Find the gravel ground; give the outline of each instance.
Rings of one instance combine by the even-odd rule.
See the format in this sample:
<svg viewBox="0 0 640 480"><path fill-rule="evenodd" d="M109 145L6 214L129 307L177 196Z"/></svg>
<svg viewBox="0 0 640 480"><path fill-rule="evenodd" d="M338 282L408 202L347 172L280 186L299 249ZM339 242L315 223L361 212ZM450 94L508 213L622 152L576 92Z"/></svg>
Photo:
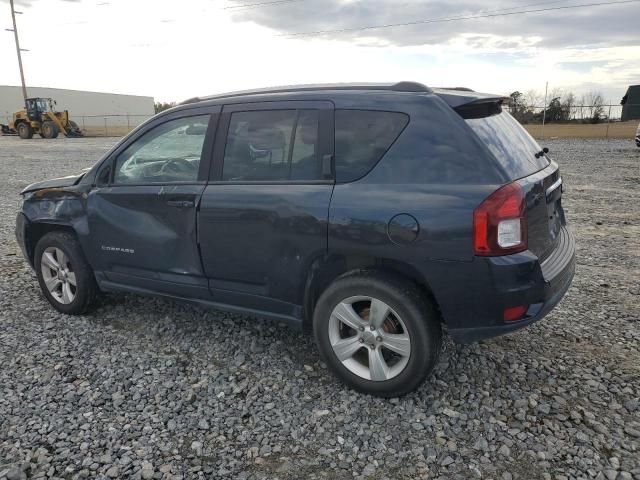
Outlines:
<svg viewBox="0 0 640 480"><path fill-rule="evenodd" d="M542 322L524 331L470 346L457 346L448 341L436 371L420 390L401 399L384 400L356 394L338 383L320 362L312 340L275 323L130 295L108 296L90 316L69 317L57 313L46 303L13 238L14 218L19 205L18 191L29 182L75 172L92 164L116 139L69 139L24 141L0 136L0 480L27 478L188 478L287 479L310 478L344 479L357 477L388 478L598 479L623 480L640 478L640 151L628 140L552 140L544 142L561 166L566 187L564 204L579 245L577 276L564 301Z"/></svg>

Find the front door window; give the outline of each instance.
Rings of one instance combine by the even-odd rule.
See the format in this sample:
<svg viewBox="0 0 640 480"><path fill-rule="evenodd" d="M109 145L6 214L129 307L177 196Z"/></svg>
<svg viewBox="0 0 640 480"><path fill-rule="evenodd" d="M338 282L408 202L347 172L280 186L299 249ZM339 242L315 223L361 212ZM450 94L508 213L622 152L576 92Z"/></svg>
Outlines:
<svg viewBox="0 0 640 480"><path fill-rule="evenodd" d="M138 139L119 155L116 161L114 180L114 184L139 184L185 182L197 180L207 126L209 121L209 115L203 115L176 119L162 124L151 130Z"/></svg>

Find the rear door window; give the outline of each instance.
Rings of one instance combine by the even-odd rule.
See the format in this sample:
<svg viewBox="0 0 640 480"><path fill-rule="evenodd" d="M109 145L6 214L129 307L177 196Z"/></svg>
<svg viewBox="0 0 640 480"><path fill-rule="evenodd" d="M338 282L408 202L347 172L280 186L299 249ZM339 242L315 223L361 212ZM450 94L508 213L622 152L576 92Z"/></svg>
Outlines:
<svg viewBox="0 0 640 480"><path fill-rule="evenodd" d="M546 167L550 163L544 155L536 158L535 154L543 150L526 130L507 112L503 111L502 113L481 118L466 119L467 123L494 155L510 177L514 180L530 175Z"/></svg>
<svg viewBox="0 0 640 480"><path fill-rule="evenodd" d="M318 143L318 135L319 121L318 110L274 110L235 112L231 115L223 162L223 181L308 181L321 179Z"/></svg>
<svg viewBox="0 0 640 480"><path fill-rule="evenodd" d="M349 182L359 179L368 173L384 155L398 137L409 121L408 115L398 112L392 112L361 110L339 110L335 110L335 159L336 181L341 182Z"/></svg>

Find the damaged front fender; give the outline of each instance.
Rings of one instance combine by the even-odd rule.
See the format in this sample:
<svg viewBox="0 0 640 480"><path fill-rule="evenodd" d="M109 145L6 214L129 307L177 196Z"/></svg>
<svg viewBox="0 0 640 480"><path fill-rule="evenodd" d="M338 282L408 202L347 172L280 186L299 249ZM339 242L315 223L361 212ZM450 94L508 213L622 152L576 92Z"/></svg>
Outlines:
<svg viewBox="0 0 640 480"><path fill-rule="evenodd" d="M34 183L27 186L21 192L23 195L30 192L43 192L51 189L71 187L77 185L87 172L83 172L80 174L67 176Z"/></svg>
<svg viewBox="0 0 640 480"><path fill-rule="evenodd" d="M24 200L21 212L18 215L16 222L16 238L26 259L33 265L33 254L37 243L42 236L51 231L64 229L74 231L84 249L89 231L86 213L86 205L87 195L84 188L55 188L40 189L23 194Z"/></svg>

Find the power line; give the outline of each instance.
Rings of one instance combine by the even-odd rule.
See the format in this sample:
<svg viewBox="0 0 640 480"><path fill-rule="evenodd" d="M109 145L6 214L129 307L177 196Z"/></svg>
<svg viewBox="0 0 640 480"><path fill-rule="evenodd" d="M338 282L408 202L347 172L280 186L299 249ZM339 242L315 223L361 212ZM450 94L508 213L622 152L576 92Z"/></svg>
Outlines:
<svg viewBox="0 0 640 480"><path fill-rule="evenodd" d="M261 2L236 5L225 7L224 6L224 10L231 10L229 9L238 10L251 9L261 7L265 7L274 6L282 4L304 1L305 0L272 0L274 1Z"/></svg>
<svg viewBox="0 0 640 480"><path fill-rule="evenodd" d="M484 18L490 18L504 16L510 16L533 13L591 7L635 3L640 2L640 0L622 0L618 1L590 3L586 4L563 6L526 10L512 12L476 14L472 15L419 20L410 22L369 26L327 30L322 30L306 32L300 32L276 35L283 37L294 37L311 36L327 34L369 30L387 28L425 24L441 23ZM553 4L558 2L549 2Z"/></svg>
<svg viewBox="0 0 640 480"><path fill-rule="evenodd" d="M248 10L263 7L276 6L289 3L305 1L306 0L275 0L265 2L251 3L228 6L223 8L223 10L240 10L244 9ZM546 1L532 4L517 6L478 12L480 13L498 11L504 11L540 5L566 2L568 0L553 0L551 1Z"/></svg>
<svg viewBox="0 0 640 480"><path fill-rule="evenodd" d="M249 10L257 8L275 6L296 2L306 1L304 0L274 0L272 1L260 2L234 5L222 8L225 10ZM568 0L554 0L550 1L546 1L532 4L496 9L497 10L484 10L477 13L481 13L497 11L504 11L525 8L533 6L566 2Z"/></svg>

